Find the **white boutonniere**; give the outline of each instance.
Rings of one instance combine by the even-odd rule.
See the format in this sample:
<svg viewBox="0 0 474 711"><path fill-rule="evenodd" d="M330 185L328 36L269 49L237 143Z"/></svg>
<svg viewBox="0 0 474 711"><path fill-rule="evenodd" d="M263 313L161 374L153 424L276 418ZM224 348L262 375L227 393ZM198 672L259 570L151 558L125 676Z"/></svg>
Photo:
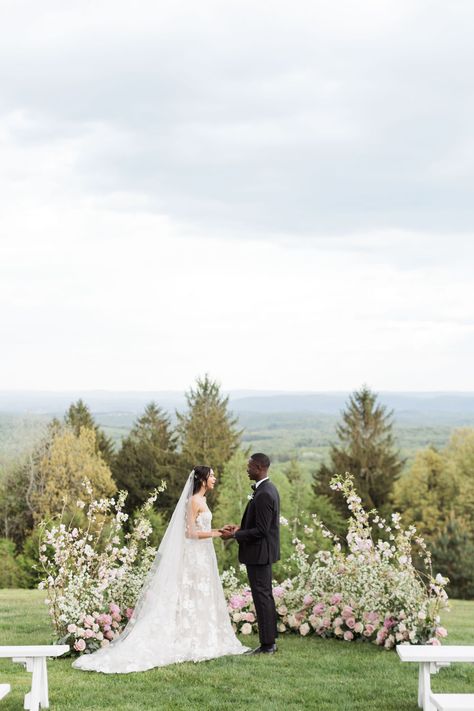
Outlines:
<svg viewBox="0 0 474 711"><path fill-rule="evenodd" d="M254 497L254 493L250 494L247 496L248 500L248 501L252 501Z"/></svg>

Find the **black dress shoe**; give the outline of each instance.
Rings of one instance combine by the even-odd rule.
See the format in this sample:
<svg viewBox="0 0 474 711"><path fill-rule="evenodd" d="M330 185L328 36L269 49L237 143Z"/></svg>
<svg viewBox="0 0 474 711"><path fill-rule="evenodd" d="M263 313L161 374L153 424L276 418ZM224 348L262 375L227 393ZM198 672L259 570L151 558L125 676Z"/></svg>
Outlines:
<svg viewBox="0 0 474 711"><path fill-rule="evenodd" d="M247 653L253 655L258 654L273 654L277 652L277 648L276 644L271 645L273 646L267 647L260 646Z"/></svg>

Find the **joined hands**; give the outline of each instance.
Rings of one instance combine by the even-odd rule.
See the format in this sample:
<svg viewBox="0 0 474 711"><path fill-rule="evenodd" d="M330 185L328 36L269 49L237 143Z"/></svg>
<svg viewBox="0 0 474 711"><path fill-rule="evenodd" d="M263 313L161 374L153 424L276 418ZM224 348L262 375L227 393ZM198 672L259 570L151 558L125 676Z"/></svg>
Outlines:
<svg viewBox="0 0 474 711"><path fill-rule="evenodd" d="M236 525L232 524L228 524L218 530L220 531L221 537L225 540L226 540L230 539L233 535L240 527Z"/></svg>

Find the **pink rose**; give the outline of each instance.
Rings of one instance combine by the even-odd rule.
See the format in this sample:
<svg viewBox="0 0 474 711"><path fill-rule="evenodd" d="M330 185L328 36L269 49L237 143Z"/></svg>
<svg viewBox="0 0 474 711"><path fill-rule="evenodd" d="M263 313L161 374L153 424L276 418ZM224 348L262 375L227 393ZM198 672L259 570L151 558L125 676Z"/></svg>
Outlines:
<svg viewBox="0 0 474 711"><path fill-rule="evenodd" d="M101 647L103 648L109 646L110 643L108 639L103 639L101 642Z"/></svg>
<svg viewBox="0 0 474 711"><path fill-rule="evenodd" d="M111 630L107 630L109 631L105 631L104 635L107 640L113 640L115 635L114 636L114 632Z"/></svg>
<svg viewBox="0 0 474 711"><path fill-rule="evenodd" d="M77 628L78 627L74 624L69 624L67 627L67 629L68 633L72 634L76 632Z"/></svg>
<svg viewBox="0 0 474 711"><path fill-rule="evenodd" d="M246 601L241 596L237 595L233 595L229 600L229 604L232 609L240 609L244 606Z"/></svg>
<svg viewBox="0 0 474 711"><path fill-rule="evenodd" d="M334 634L337 636L343 636L343 631L341 627L340 626L336 626L334 630Z"/></svg>
<svg viewBox="0 0 474 711"><path fill-rule="evenodd" d="M85 639L80 639L76 641L74 645L74 649L79 652L83 652L86 648L86 644L84 640Z"/></svg>
<svg viewBox="0 0 474 711"><path fill-rule="evenodd" d="M347 626L351 629L354 629L356 622L355 618L351 616L352 617L347 617L345 621Z"/></svg>
<svg viewBox="0 0 474 711"><path fill-rule="evenodd" d="M244 613L243 618L244 619L248 622L252 623L255 622L255 616L253 613L249 612L248 613Z"/></svg>
<svg viewBox="0 0 474 711"><path fill-rule="evenodd" d="M113 612L112 615L113 620L118 621L116 622L121 621L122 618L120 614L116 612Z"/></svg>
<svg viewBox="0 0 474 711"><path fill-rule="evenodd" d="M331 620L328 618L323 618L322 622L322 626L327 629L329 629L331 626Z"/></svg>
<svg viewBox="0 0 474 711"><path fill-rule="evenodd" d="M84 627L92 627L95 621L94 619L95 618L90 615L86 615L83 620Z"/></svg>
<svg viewBox="0 0 474 711"><path fill-rule="evenodd" d="M91 629L86 629L84 637L88 639L93 638L95 634L93 630Z"/></svg>
<svg viewBox="0 0 474 711"><path fill-rule="evenodd" d="M337 593L332 596L330 601L331 603L331 605L335 605L339 604L342 600L342 595L339 593Z"/></svg>
<svg viewBox="0 0 474 711"><path fill-rule="evenodd" d="M126 615L127 619L131 619L131 616L132 618L134 612L134 608L127 608L125 612L125 617Z"/></svg>
<svg viewBox="0 0 474 711"><path fill-rule="evenodd" d="M380 645L384 642L388 634L386 629L382 628L377 632L376 641L377 644Z"/></svg>
<svg viewBox="0 0 474 711"><path fill-rule="evenodd" d="M109 625L112 623L112 619L111 615L104 613L97 618L100 625Z"/></svg>
<svg viewBox="0 0 474 711"><path fill-rule="evenodd" d="M241 633L247 635L247 634L251 634L252 630L252 626L247 622L243 624L241 629Z"/></svg>
<svg viewBox="0 0 474 711"><path fill-rule="evenodd" d="M313 603L314 599L312 595L310 594L306 594L303 599L303 602L304 606L309 606Z"/></svg>
<svg viewBox="0 0 474 711"><path fill-rule="evenodd" d="M349 641L353 640L354 636L352 632L350 630L346 630L348 631L344 632L344 640Z"/></svg>
<svg viewBox="0 0 474 711"><path fill-rule="evenodd" d="M277 587L273 588L273 596L277 598L279 598L283 597L285 593L285 589L281 586L275 586Z"/></svg>
<svg viewBox="0 0 474 711"><path fill-rule="evenodd" d="M324 612L325 608L325 607L324 603L320 602L313 607L313 614L316 615L320 615Z"/></svg>
<svg viewBox="0 0 474 711"><path fill-rule="evenodd" d="M286 606L284 605L280 605L277 609L278 614L283 616L287 614L288 612L288 610Z"/></svg>
<svg viewBox="0 0 474 711"><path fill-rule="evenodd" d="M428 640L427 644L429 644L433 646L440 646L441 644L441 642L436 638L432 638Z"/></svg>
<svg viewBox="0 0 474 711"><path fill-rule="evenodd" d="M363 632L364 628L363 624L360 622L356 622L356 623L353 629L355 633L360 634Z"/></svg>
<svg viewBox="0 0 474 711"><path fill-rule="evenodd" d="M310 631L310 627L308 623L304 623L300 626L299 631L302 636L306 636Z"/></svg>
<svg viewBox="0 0 474 711"><path fill-rule="evenodd" d="M352 607L345 605L341 613L343 618L351 617L353 615L353 611Z"/></svg>
<svg viewBox="0 0 474 711"><path fill-rule="evenodd" d="M378 622L379 616L376 612L369 612L364 615L364 619L368 622L372 624L374 624Z"/></svg>
<svg viewBox="0 0 474 711"><path fill-rule="evenodd" d="M103 631L106 632L111 630L111 626L110 624L106 624L105 626L104 624Z"/></svg>
<svg viewBox="0 0 474 711"><path fill-rule="evenodd" d="M372 635L375 629L375 628L373 625L369 624L367 624L364 631L364 635L368 637Z"/></svg>
<svg viewBox="0 0 474 711"><path fill-rule="evenodd" d="M115 614L120 614L120 608L117 604L111 603L109 606L109 610L112 615Z"/></svg>
<svg viewBox="0 0 474 711"><path fill-rule="evenodd" d="M448 634L447 630L444 627L440 626L436 628L436 636L440 638L445 638Z"/></svg>

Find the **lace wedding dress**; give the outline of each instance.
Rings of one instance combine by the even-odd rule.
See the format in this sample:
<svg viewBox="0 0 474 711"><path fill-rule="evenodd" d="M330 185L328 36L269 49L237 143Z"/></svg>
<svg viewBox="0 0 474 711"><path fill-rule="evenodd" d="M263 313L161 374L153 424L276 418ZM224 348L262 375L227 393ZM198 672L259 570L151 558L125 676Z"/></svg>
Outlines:
<svg viewBox="0 0 474 711"><path fill-rule="evenodd" d="M201 512L192 524L193 534L189 534L189 506L192 484L191 474L159 549L155 561L136 606L134 615L121 635L109 645L91 654L84 654L73 663L73 668L106 673L131 673L179 662L191 661L195 662L227 655L243 654L247 650L235 636L230 620L219 574L212 538L197 538L197 532L211 530L212 513L208 510Z"/></svg>

